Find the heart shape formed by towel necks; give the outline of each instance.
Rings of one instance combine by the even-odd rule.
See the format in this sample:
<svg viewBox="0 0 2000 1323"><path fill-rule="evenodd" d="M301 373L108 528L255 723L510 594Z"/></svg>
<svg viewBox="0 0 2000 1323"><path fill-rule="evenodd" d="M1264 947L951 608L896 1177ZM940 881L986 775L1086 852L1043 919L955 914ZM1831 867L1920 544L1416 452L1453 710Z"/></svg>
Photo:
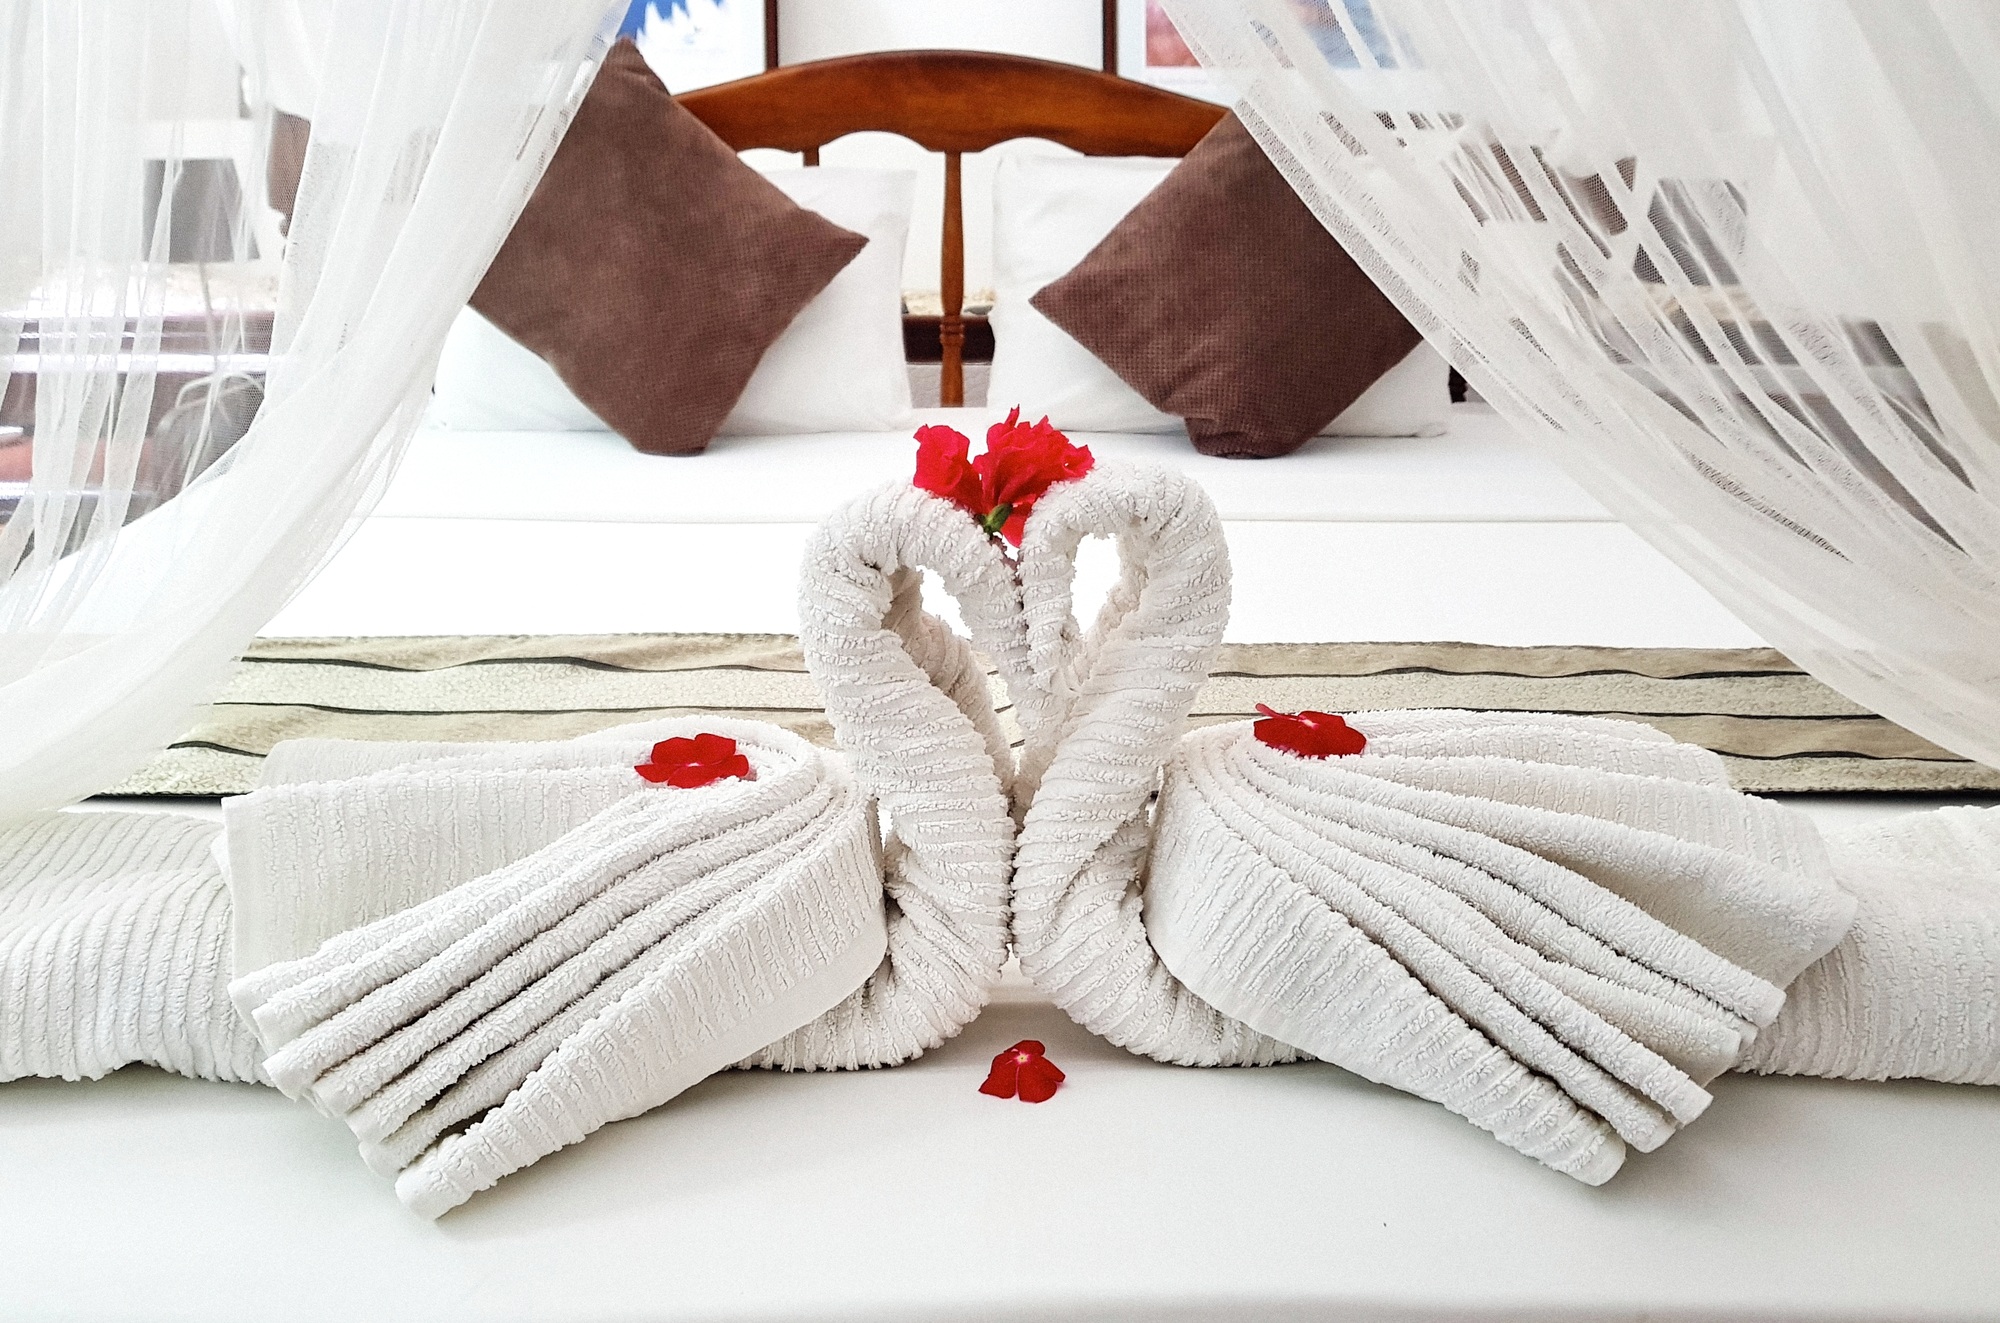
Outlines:
<svg viewBox="0 0 2000 1323"><path fill-rule="evenodd" d="M726 778L755 779L746 755L738 751L736 740L704 731L691 738L675 737L655 743L649 761L635 766L634 770L644 779L655 784L666 783L678 788L699 788Z"/></svg>
<svg viewBox="0 0 2000 1323"><path fill-rule="evenodd" d="M1044 1045L1036 1040L1022 1040L994 1057L988 1076L978 1089L981 1093L1001 1098L1019 1097L1023 1102L1040 1103L1052 1097L1066 1077L1062 1071L1046 1058Z"/></svg>
<svg viewBox="0 0 2000 1323"><path fill-rule="evenodd" d="M1081 478L1091 471L1095 462L1089 448L1075 446L1045 418L1034 424L1021 423L1017 405L1003 421L988 428L986 452L968 461L969 438L946 425L930 425L917 429L918 452L913 485L950 501L972 515L989 536L1000 536L1018 548L1027 518L1035 503L1055 484Z"/></svg>
<svg viewBox="0 0 2000 1323"><path fill-rule="evenodd" d="M1281 713L1261 703L1256 708L1264 717L1253 725L1253 736L1263 744L1301 757L1320 758L1362 753L1368 743L1364 734L1348 726L1342 716L1307 709L1295 714Z"/></svg>

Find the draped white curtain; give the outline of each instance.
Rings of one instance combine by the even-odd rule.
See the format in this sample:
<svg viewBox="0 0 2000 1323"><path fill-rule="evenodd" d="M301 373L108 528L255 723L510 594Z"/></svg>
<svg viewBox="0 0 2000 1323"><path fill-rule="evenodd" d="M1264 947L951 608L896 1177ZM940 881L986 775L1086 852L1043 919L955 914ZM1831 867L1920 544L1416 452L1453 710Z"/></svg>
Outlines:
<svg viewBox="0 0 2000 1323"><path fill-rule="evenodd" d="M1552 450L1591 492L1797 662L1846 695L1958 753L2000 766L2000 129L2000 7L1949 0L1224 0L1164 0L1198 58L1237 87L1240 113L1315 212L1490 401Z"/></svg>
<svg viewBox="0 0 2000 1323"><path fill-rule="evenodd" d="M420 415L443 337L540 176L625 9L613 0L10 0L0 7L0 354L7 355L0 458L0 823L108 788L185 730L245 645L374 501ZM264 151L272 101L313 124L289 239L265 202Z"/></svg>

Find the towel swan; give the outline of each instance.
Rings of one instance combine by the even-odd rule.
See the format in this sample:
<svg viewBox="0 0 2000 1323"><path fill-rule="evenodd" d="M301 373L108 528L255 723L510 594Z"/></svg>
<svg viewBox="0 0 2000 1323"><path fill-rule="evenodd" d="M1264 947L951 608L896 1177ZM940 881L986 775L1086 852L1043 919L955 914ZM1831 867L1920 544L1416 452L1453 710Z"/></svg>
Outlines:
<svg viewBox="0 0 2000 1323"><path fill-rule="evenodd" d="M1809 820L1778 805L1729 790L1719 758L1634 723L1554 715L1441 711L1356 714L1366 752L1316 760L1262 744L1246 722L1181 733L1227 618L1228 566L1219 524L1204 494L1179 474L1108 466L1045 497L1026 527L1020 565L1030 664L1017 700L1027 735L1018 794L1027 800L1015 865L1015 935L1023 971L1086 1028L1142 1054L1187 1065L1265 1064L1314 1055L1445 1105L1524 1153L1590 1184L1609 1179L1629 1149L1654 1149L1708 1106L1707 1081L1739 1063L1779 1015L1785 988L1839 944L1855 913ZM1075 549L1087 534L1116 538L1123 572L1090 632L1076 626L1069 601Z"/></svg>
<svg viewBox="0 0 2000 1323"><path fill-rule="evenodd" d="M973 646L921 608L921 571L939 574L981 650L1014 666L1023 650L1017 587L999 548L947 504L902 483L848 504L815 533L800 583L802 644L844 756L762 723L672 718L545 745L412 745L300 742L276 750L263 789L227 804L232 874L225 890L206 831L182 823L177 849L204 918L196 979L160 958L182 933L138 927L85 953L129 1006L164 1006L180 1038L220 1038L225 1059L114 1051L102 1069L145 1058L231 1079L257 1076L345 1121L408 1207L433 1218L512 1172L616 1119L641 1113L730 1064L806 1070L894 1065L939 1044L977 1015L1007 958L1012 756ZM635 770L656 742L703 733L733 738L751 773L692 788L648 784ZM91 1024L55 1016L53 1038L88 1037ZM233 894L237 977L224 998Z"/></svg>

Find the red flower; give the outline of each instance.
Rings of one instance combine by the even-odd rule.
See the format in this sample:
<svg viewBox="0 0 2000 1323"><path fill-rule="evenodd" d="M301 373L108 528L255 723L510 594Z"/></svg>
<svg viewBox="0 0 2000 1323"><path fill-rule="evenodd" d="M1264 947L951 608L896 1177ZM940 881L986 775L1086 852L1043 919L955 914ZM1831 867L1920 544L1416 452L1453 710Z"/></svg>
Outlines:
<svg viewBox="0 0 2000 1323"><path fill-rule="evenodd" d="M649 762L637 765L634 770L644 779L655 784L663 782L679 788L698 788L726 778L755 779L746 756L739 752L733 739L710 733L700 733L692 738L675 737L656 743L652 748Z"/></svg>
<svg viewBox="0 0 2000 1323"><path fill-rule="evenodd" d="M1026 520L1036 501L1057 483L1081 478L1090 472L1095 462L1088 448L1074 445L1045 418L1036 424L1021 424L1017 406L1004 421L989 427L985 453L968 461L969 438L947 426L931 425L917 429L918 451L914 485L965 508L990 535L999 535L1019 547Z"/></svg>
<svg viewBox="0 0 2000 1323"><path fill-rule="evenodd" d="M1263 704L1257 704L1257 710L1265 717L1253 725L1254 738L1267 745L1302 757L1318 758L1361 753L1368 741L1362 733L1348 726L1342 716L1310 710L1292 714L1278 712Z"/></svg>
<svg viewBox="0 0 2000 1323"><path fill-rule="evenodd" d="M978 1090L982 1093L1001 1098L1019 1097L1024 1102L1039 1103L1053 1096L1065 1077L1064 1073L1045 1057L1043 1043L1033 1040L1023 1040L997 1055L993 1060L989 1074Z"/></svg>

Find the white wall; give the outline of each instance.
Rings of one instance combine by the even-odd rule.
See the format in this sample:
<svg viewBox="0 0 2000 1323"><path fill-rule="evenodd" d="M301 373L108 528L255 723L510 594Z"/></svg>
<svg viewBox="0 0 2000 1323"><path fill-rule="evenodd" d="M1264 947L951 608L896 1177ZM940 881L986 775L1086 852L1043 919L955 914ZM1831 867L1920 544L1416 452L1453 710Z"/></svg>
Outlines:
<svg viewBox="0 0 2000 1323"><path fill-rule="evenodd" d="M1102 51L1101 6L1094 0L780 0L781 58L787 64L876 50L938 48L993 50L1100 68ZM853 136L829 147L822 155L823 164L918 170L917 201L905 266L905 289L934 291L938 288L943 178L942 158L897 137L871 134ZM1051 143L1023 142L965 158L964 175L968 294L991 286L991 180L999 154L1012 151L1064 152Z"/></svg>

